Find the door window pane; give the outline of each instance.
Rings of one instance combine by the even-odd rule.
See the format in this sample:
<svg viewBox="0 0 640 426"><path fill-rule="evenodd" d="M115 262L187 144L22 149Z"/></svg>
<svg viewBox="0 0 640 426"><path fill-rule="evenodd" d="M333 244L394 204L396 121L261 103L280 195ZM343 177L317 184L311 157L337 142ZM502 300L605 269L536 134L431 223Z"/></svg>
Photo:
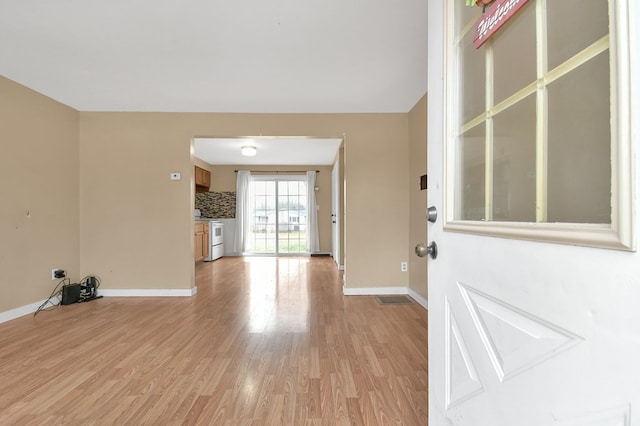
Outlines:
<svg viewBox="0 0 640 426"><path fill-rule="evenodd" d="M472 31L458 35L459 105L458 123L462 126L485 114L492 121L482 123L465 132L459 139L459 171L457 175L456 218L463 220L483 220L518 222L611 223L611 152L609 70L609 52L601 53L573 69L559 70L566 73L547 84L546 70L537 63L538 59L549 58L549 68L554 68L608 34L608 1L594 0L586 4L577 0L544 1L529 1L480 49L474 49ZM462 29L477 18L457 6L456 28ZM534 92L521 99L511 97L535 81L539 82ZM537 164L536 152L546 153L545 164ZM548 34L536 34L546 18ZM494 76L487 76L485 67L489 60ZM488 89L495 98L487 103L484 96ZM493 107L501 101L500 112L493 114ZM487 155L492 155L491 165L485 164ZM545 188L535 187L546 182ZM538 8L541 3L547 10ZM487 196L492 204L487 206ZM486 136L485 129L492 129Z"/></svg>
<svg viewBox="0 0 640 426"><path fill-rule="evenodd" d="M454 33L447 32L447 56L456 60L452 63L445 62L445 73L455 72L454 84L446 87L445 95L454 115L446 114L446 178L456 180L446 186L446 228L455 231L628 250L634 248L633 215L628 207L631 203L629 159L633 154L628 118L631 104L627 91L632 86L629 44L632 34L626 24L626 3L609 0L529 0L477 50L473 44L473 25L480 15L478 7L465 8L462 2L456 2L444 10L455 15L453 21ZM624 22L615 23L618 16Z"/></svg>
<svg viewBox="0 0 640 426"><path fill-rule="evenodd" d="M552 0L546 2L547 7L548 39L548 65L551 70L609 33L608 0Z"/></svg>
<svg viewBox="0 0 640 426"><path fill-rule="evenodd" d="M462 119L462 123L466 123L480 114L486 109L485 93L486 79L485 59L484 50L475 48L473 42L474 33L471 31L463 38L460 50L460 70L461 74L460 89L463 102L459 104L461 109Z"/></svg>
<svg viewBox="0 0 640 426"><path fill-rule="evenodd" d="M536 95L531 95L494 117L493 180L493 220L501 221L535 222L536 218L536 112Z"/></svg>
<svg viewBox="0 0 640 426"><path fill-rule="evenodd" d="M534 7L524 7L499 31L493 37L494 77L494 99L496 104L510 96L536 80L536 16Z"/></svg>
<svg viewBox="0 0 640 426"><path fill-rule="evenodd" d="M484 125L474 127L460 137L461 159L462 166L459 178L459 186L462 195L461 204L461 215L463 220L485 220L485 132Z"/></svg>
<svg viewBox="0 0 640 426"><path fill-rule="evenodd" d="M586 223L611 223L611 145L610 122L609 53L604 52L548 86L549 110L548 150L548 221L553 222Z"/></svg>

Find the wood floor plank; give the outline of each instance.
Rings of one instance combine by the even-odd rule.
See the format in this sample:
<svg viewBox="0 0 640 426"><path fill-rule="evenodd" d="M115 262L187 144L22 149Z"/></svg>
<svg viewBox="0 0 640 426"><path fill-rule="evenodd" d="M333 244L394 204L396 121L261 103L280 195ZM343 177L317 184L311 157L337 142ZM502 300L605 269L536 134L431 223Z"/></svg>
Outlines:
<svg viewBox="0 0 640 426"><path fill-rule="evenodd" d="M333 399L332 401L333 405L335 422L338 425L349 425L350 423L347 402L344 392L344 388L340 380L340 375L337 373L330 373L330 381L331 389L330 393Z"/></svg>
<svg viewBox="0 0 640 426"><path fill-rule="evenodd" d="M342 296L342 278L331 258L284 257L280 258L226 258L196 264L197 295L184 298L105 298L82 304L63 306L0 324L0 424L15 425L69 424L96 425L129 424L196 425L423 425L428 423L427 312L418 305L382 306L371 296Z"/></svg>
<svg viewBox="0 0 640 426"><path fill-rule="evenodd" d="M183 419L183 424L191 426L197 424L199 418L202 414L206 407L213 405L213 397L209 395L201 395L196 398L194 404L190 408Z"/></svg>

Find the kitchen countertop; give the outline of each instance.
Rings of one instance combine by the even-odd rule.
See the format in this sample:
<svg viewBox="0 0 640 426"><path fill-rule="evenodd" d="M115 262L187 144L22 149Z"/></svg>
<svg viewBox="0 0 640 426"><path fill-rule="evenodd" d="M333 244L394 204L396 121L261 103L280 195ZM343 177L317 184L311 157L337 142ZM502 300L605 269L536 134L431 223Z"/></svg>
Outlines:
<svg viewBox="0 0 640 426"><path fill-rule="evenodd" d="M224 220L229 219L235 220L235 218L218 218L200 217L194 217L194 220L199 221L220 221Z"/></svg>

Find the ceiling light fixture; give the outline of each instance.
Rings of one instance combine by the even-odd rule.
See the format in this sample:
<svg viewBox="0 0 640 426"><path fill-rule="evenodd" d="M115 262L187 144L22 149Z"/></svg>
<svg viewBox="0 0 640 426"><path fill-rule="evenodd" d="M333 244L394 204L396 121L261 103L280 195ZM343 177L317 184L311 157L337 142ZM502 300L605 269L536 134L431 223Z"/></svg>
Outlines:
<svg viewBox="0 0 640 426"><path fill-rule="evenodd" d="M241 149L241 154L244 156L255 156L257 152L257 150L255 146L242 146Z"/></svg>

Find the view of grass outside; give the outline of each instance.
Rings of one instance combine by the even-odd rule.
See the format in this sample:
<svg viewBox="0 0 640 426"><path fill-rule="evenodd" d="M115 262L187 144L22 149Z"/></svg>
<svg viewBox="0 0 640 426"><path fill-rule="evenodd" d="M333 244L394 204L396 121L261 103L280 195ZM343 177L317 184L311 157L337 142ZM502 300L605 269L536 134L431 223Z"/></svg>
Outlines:
<svg viewBox="0 0 640 426"><path fill-rule="evenodd" d="M283 232L279 232L277 236L278 246L278 253L284 254L303 253L307 252L306 232L302 231L287 231ZM276 253L276 233L267 231L254 231L251 235L253 246L250 252L261 253Z"/></svg>

